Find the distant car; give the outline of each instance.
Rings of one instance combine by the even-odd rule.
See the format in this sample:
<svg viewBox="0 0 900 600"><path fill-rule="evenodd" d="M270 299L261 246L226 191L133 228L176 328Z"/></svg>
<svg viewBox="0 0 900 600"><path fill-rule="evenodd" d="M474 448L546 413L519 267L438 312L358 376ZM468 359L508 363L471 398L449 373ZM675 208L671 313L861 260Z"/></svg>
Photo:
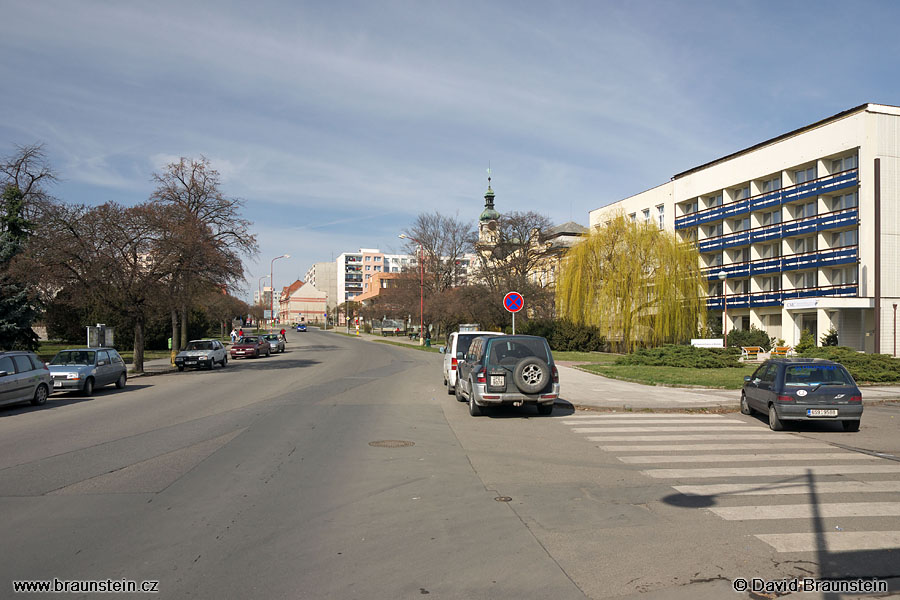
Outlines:
<svg viewBox="0 0 900 600"><path fill-rule="evenodd" d="M858 431L863 408L861 391L849 373L843 365L829 360L804 358L779 358L766 361L750 376L745 376L741 396L741 413L749 415L755 410L768 415L769 428L776 431L784 429L785 421L840 421L845 431Z"/></svg>
<svg viewBox="0 0 900 600"><path fill-rule="evenodd" d="M484 407L503 405L521 406L525 404L535 404L539 414L550 415L560 390L558 374L548 342L544 337L523 335L503 336L477 336L471 343L464 359L459 364L455 393L458 401L468 400L470 415L480 416Z"/></svg>
<svg viewBox="0 0 900 600"><path fill-rule="evenodd" d="M29 401L35 406L45 404L50 393L51 379L50 372L45 364L33 353L22 351L0 352L0 405L12 404Z"/></svg>
<svg viewBox="0 0 900 600"><path fill-rule="evenodd" d="M124 361L115 349L109 348L80 348L60 351L49 363L49 368L52 378L54 391L78 391L86 395L91 395L95 388L114 383L118 389L125 388L127 380L127 370Z"/></svg>
<svg viewBox="0 0 900 600"><path fill-rule="evenodd" d="M265 334L261 337L263 337L268 341L270 348L271 352L275 353L284 352L285 350L285 343L279 334Z"/></svg>
<svg viewBox="0 0 900 600"><path fill-rule="evenodd" d="M307 326L305 323L301 323L297 325L296 330L298 332L306 332L307 330Z"/></svg>
<svg viewBox="0 0 900 600"><path fill-rule="evenodd" d="M217 340L193 340L188 342L187 346L177 354L174 360L176 366L180 372L189 367L213 369L216 364L220 364L223 368L227 366L228 357L227 352L223 344Z"/></svg>
<svg viewBox="0 0 900 600"><path fill-rule="evenodd" d="M455 390L457 381L458 365L458 361L464 358L473 339L480 336L497 335L503 335L496 332L469 330L464 331L460 325L460 331L451 333L447 341L447 346L440 346L440 351L444 356L442 366L443 382L447 389L448 394L455 394Z"/></svg>
<svg viewBox="0 0 900 600"><path fill-rule="evenodd" d="M263 355L268 357L271 353L271 349L268 341L261 335L259 336L244 336L230 348L230 353L232 358L236 358L241 357L245 358L250 357L257 358Z"/></svg>

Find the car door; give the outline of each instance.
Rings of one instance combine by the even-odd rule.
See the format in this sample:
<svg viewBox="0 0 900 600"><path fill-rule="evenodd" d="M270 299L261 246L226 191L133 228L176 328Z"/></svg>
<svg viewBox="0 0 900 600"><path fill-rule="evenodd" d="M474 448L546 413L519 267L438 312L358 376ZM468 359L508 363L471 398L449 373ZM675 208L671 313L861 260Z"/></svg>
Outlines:
<svg viewBox="0 0 900 600"><path fill-rule="evenodd" d="M39 375L27 356L23 354L12 355L13 362L15 365L14 388L13 395L16 400L30 400L33 396L35 390L39 380Z"/></svg>
<svg viewBox="0 0 900 600"><path fill-rule="evenodd" d="M474 360L477 354L477 350L483 343L483 339L476 338L471 344L463 360L458 360L457 386L459 386L468 393L470 393L468 382Z"/></svg>
<svg viewBox="0 0 900 600"><path fill-rule="evenodd" d="M780 366L776 363L769 363L767 367L762 374L761 379L756 388L755 401L754 408L762 412L768 411L768 406L770 402L774 401L775 389L775 380Z"/></svg>
<svg viewBox="0 0 900 600"><path fill-rule="evenodd" d="M451 333L446 346L443 358L443 363L442 368L444 377L449 383L453 383L450 380L451 358L455 356L456 348L456 342L458 338L458 333Z"/></svg>
<svg viewBox="0 0 900 600"><path fill-rule="evenodd" d="M763 378L764 373L766 372L770 365L770 363L766 362L759 366L751 376L744 389L744 390L748 405L756 408L759 395L759 391L758 387Z"/></svg>
<svg viewBox="0 0 900 600"><path fill-rule="evenodd" d="M102 350L97 352L96 387L103 386L111 383L112 373L113 369L109 352L105 350Z"/></svg>
<svg viewBox="0 0 900 600"><path fill-rule="evenodd" d="M0 372L5 372L5 375L0 376L0 404L15 401L14 393L16 378L16 369L11 357L5 356L0 358Z"/></svg>

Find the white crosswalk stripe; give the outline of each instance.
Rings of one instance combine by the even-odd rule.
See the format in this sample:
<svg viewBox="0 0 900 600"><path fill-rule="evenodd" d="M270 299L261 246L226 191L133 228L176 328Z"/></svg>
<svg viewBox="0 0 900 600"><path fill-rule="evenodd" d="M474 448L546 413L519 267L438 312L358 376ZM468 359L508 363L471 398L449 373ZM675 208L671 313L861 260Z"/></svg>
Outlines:
<svg viewBox="0 0 900 600"><path fill-rule="evenodd" d="M706 499L698 504L725 521L745 521L763 530L752 534L779 552L822 552L823 547L830 552L871 551L900 549L900 531L888 530L900 515L900 501L892 501L892 495L900 493L900 463L864 453L846 450L825 442L769 430L758 424L718 414L640 413L572 415L561 420L572 432L598 444L600 450L615 453L620 462L639 468L641 473L656 480L672 480L674 490L685 496ZM813 521L840 517L848 531L795 532L799 523L813 528ZM882 494L867 501L835 501L834 494ZM764 501L784 496L807 497L810 503L781 504ZM792 525L792 533L771 533L775 522L788 520ZM726 482L692 483L723 478ZM833 479L850 475L854 481ZM666 464L673 467L645 468ZM861 531L876 524L874 531ZM773 524L766 530L767 521Z"/></svg>

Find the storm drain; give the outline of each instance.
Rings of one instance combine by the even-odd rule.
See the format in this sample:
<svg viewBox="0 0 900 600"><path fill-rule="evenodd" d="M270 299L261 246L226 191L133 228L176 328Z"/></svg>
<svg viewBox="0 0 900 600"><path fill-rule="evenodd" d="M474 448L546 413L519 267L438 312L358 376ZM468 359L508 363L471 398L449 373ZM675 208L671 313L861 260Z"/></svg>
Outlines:
<svg viewBox="0 0 900 600"><path fill-rule="evenodd" d="M396 448L413 446L416 444L412 441L400 440L381 440L377 441L368 442L370 446L383 448Z"/></svg>
<svg viewBox="0 0 900 600"><path fill-rule="evenodd" d="M511 502L512 498L508 496L499 496L494 498L495 501L500 502Z"/></svg>

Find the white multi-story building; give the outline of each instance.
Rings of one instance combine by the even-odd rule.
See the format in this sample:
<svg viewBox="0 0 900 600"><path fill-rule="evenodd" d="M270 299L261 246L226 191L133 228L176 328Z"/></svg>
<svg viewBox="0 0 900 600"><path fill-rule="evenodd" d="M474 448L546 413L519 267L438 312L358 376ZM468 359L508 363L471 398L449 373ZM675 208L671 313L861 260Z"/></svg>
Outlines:
<svg viewBox="0 0 900 600"><path fill-rule="evenodd" d="M870 352L895 353L896 309L900 294L900 107L865 104L678 174L662 185L590 212L591 228L599 226L616 213L678 232L682 239L697 241L702 268L708 282L708 309L726 313L728 330L754 326L796 345L803 330L809 330L818 341L832 327L838 331L839 344Z"/></svg>
<svg viewBox="0 0 900 600"><path fill-rule="evenodd" d="M337 270L335 262L322 262L313 264L307 272L304 281L310 284L319 290L325 293L328 312L331 313L336 305L341 303L337 301Z"/></svg>

